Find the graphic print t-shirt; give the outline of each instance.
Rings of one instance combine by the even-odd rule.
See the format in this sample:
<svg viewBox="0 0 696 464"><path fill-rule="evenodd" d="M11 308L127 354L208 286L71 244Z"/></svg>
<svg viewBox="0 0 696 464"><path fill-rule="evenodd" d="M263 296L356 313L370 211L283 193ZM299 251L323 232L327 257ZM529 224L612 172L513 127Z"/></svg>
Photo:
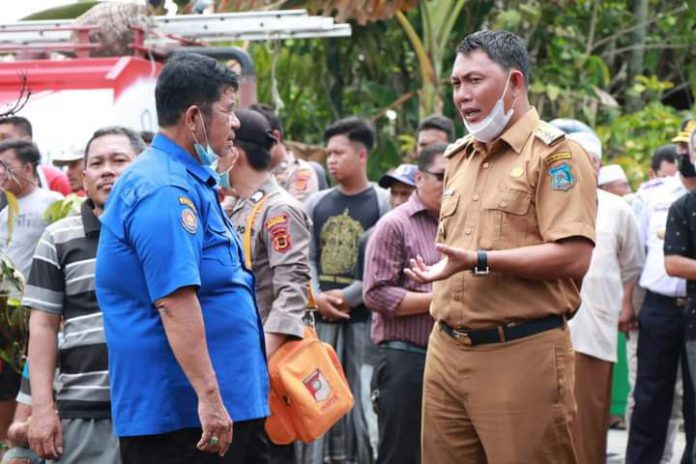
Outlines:
<svg viewBox="0 0 696 464"><path fill-rule="evenodd" d="M321 290L342 289L353 282L358 259L360 238L364 232L373 226L379 219L379 209L378 200L375 189L371 187L357 195L345 195L336 188L321 199L314 210L314 238L319 259L317 265ZM351 322L366 321L369 313L364 305L351 309Z"/></svg>

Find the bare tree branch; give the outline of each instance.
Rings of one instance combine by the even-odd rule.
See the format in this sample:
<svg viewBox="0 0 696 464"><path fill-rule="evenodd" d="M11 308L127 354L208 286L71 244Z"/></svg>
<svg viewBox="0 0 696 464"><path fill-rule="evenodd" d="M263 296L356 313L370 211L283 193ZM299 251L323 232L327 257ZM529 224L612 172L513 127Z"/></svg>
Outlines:
<svg viewBox="0 0 696 464"><path fill-rule="evenodd" d="M28 101L31 95L31 91L28 86L26 73L22 72L19 76L21 81L21 87L20 91L19 96L8 110L0 113L0 118L12 116L22 109ZM4 105L9 107L9 104Z"/></svg>
<svg viewBox="0 0 696 464"><path fill-rule="evenodd" d="M632 31L641 27L646 26L659 20L661 16L656 16L648 20L643 23L640 23L625 29L623 29L610 36L601 39L596 42L595 43L592 48L592 51L596 50L599 47L615 39L623 36ZM681 7L666 13L662 16L667 15L674 15L688 11L688 8L684 6Z"/></svg>

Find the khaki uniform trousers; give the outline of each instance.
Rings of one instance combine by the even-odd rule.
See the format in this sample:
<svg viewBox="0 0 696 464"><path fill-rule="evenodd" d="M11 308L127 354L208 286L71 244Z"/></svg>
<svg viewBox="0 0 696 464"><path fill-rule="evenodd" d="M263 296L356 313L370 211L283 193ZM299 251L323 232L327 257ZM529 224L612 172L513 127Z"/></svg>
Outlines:
<svg viewBox="0 0 696 464"><path fill-rule="evenodd" d="M573 425L573 433L578 462L582 464L606 464L607 438L609 414L611 403L611 394L613 363L580 353L575 353L575 391L577 406L577 415Z"/></svg>
<svg viewBox="0 0 696 464"><path fill-rule="evenodd" d="M546 464L577 464L571 428L576 412L574 392L574 355L567 327L548 331L528 337L504 343L468 346L444 333L437 323L430 337L424 377L422 437L422 464Z"/></svg>

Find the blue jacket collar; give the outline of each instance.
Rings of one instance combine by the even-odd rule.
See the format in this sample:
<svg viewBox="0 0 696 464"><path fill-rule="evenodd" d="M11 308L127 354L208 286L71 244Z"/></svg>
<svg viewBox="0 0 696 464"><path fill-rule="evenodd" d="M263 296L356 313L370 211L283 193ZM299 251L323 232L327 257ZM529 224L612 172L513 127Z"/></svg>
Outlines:
<svg viewBox="0 0 696 464"><path fill-rule="evenodd" d="M162 133L157 133L152 142L151 147L162 151L166 153L173 159L183 165L189 173L204 183L210 186L214 186L216 182L211 170L203 166L182 147Z"/></svg>

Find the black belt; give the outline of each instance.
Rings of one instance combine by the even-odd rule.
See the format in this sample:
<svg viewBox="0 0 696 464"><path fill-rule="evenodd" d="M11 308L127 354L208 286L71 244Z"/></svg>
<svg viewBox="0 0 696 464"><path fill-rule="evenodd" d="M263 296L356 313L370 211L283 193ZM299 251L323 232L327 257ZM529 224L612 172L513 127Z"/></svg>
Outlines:
<svg viewBox="0 0 696 464"><path fill-rule="evenodd" d="M426 355L426 348L422 347L410 342L400 341L396 340L394 341L386 341L379 344L379 346L384 348L401 351L411 352Z"/></svg>
<svg viewBox="0 0 696 464"><path fill-rule="evenodd" d="M659 302L680 308L686 307L687 302L687 297L672 297L668 296L648 290L646 292L646 299L651 299L651 300Z"/></svg>
<svg viewBox="0 0 696 464"><path fill-rule="evenodd" d="M525 321L503 325L494 328L486 329L470 330L458 328L452 328L443 321L439 322L441 330L458 341L471 346L484 344L499 343L523 338L546 331L562 327L565 325L565 317L561 316L550 316L545 318L529 321Z"/></svg>

